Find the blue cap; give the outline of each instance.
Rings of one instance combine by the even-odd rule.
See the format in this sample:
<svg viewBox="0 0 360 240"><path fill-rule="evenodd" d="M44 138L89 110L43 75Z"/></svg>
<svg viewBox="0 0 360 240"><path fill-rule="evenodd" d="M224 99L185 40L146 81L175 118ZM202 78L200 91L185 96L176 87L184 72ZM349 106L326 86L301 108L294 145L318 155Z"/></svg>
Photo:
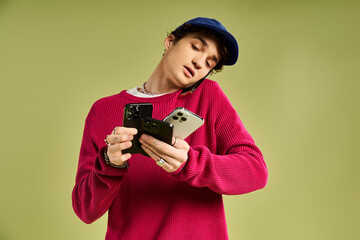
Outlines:
<svg viewBox="0 0 360 240"><path fill-rule="evenodd" d="M223 36L224 37L226 46L228 50L229 56L225 63L225 65L232 65L236 63L238 58L239 51L237 42L233 35L229 33L225 27L218 21L214 19L201 17L197 17L186 22L177 28L177 29L181 27L185 24L190 24L201 27L210 29Z"/></svg>

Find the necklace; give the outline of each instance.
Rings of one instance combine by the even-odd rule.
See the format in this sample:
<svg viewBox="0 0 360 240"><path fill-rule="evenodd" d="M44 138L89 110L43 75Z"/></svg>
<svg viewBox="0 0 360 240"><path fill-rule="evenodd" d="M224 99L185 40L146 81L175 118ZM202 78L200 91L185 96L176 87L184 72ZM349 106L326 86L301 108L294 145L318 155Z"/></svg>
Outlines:
<svg viewBox="0 0 360 240"><path fill-rule="evenodd" d="M144 94L151 95L157 95L155 93L147 92L145 89L145 83L147 82L144 82L142 86L141 90Z"/></svg>

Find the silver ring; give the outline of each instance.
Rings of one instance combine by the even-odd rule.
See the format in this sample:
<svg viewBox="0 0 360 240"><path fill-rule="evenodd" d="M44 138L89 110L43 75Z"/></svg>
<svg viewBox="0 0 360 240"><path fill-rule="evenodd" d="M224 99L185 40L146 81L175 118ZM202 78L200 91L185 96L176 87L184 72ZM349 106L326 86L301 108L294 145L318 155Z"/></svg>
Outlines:
<svg viewBox="0 0 360 240"><path fill-rule="evenodd" d="M112 132L113 134L117 134L115 132L118 127L115 127Z"/></svg>
<svg viewBox="0 0 360 240"><path fill-rule="evenodd" d="M107 136L104 140L108 146L112 145L107 141L107 137L110 135L107 135Z"/></svg>
<svg viewBox="0 0 360 240"><path fill-rule="evenodd" d="M177 142L177 138L175 136L175 140L174 144L171 145L174 146Z"/></svg>
<svg viewBox="0 0 360 240"><path fill-rule="evenodd" d="M156 160L156 164L161 167L164 165L165 161L164 159L160 158L157 162Z"/></svg>

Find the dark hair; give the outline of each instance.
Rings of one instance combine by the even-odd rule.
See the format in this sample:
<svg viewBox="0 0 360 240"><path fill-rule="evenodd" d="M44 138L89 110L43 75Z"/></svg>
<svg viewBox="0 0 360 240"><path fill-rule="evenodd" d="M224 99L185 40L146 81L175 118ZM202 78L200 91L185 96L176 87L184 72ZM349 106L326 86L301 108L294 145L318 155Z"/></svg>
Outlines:
<svg viewBox="0 0 360 240"><path fill-rule="evenodd" d="M188 34L193 33L198 33L206 37L213 38L217 42L219 54L220 54L220 59L217 65L211 70L210 74L214 73L215 72L220 72L223 68L225 62L228 57L228 51L225 43L225 39L220 35L214 31L210 29L197 26L190 24L183 24L182 26L168 34L168 36L173 35L174 35L175 39L174 40L174 44L175 44L184 37Z"/></svg>

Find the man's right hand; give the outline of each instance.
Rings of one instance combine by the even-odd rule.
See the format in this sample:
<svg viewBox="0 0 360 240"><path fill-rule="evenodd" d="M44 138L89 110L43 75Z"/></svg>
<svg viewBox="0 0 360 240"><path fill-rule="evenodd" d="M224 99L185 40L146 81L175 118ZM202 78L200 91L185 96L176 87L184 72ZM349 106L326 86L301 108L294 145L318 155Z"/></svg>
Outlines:
<svg viewBox="0 0 360 240"><path fill-rule="evenodd" d="M130 153L122 154L122 150L129 148L132 144L131 141L137 133L137 129L135 128L130 128L119 126L120 127L116 127L112 133L106 137L107 142L110 144L107 149L107 154L109 158L110 162L116 165L123 165L129 158L130 160L131 155Z"/></svg>

